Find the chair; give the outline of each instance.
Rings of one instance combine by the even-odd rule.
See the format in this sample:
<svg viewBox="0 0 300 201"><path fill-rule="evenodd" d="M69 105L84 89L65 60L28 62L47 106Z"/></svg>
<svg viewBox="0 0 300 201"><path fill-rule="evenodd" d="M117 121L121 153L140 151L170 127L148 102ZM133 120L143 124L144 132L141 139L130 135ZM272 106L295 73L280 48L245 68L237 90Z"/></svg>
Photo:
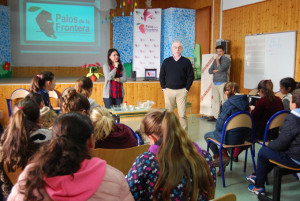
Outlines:
<svg viewBox="0 0 300 201"><path fill-rule="evenodd" d="M272 163L276 165L273 170L273 176L274 180L273 185L273 194L272 199L271 199L265 195L259 194L258 197L260 201L280 201L281 187L281 179L283 175L298 173L300 172L300 168L294 168L286 166L277 162L273 160L268 160Z"/></svg>
<svg viewBox="0 0 300 201"><path fill-rule="evenodd" d="M268 121L265 130L264 137L263 141L258 141L257 143L263 146L268 145L267 137L268 131L274 128L281 127L284 123L285 118L290 114L290 111L284 110L280 111L279 111L272 116L271 117Z"/></svg>
<svg viewBox="0 0 300 201"><path fill-rule="evenodd" d="M21 174L22 170L22 168L17 168L15 172L9 172L8 169L7 165L4 161L3 166L3 168L5 173L12 184L15 185L17 183L19 175Z"/></svg>
<svg viewBox="0 0 300 201"><path fill-rule="evenodd" d="M22 98L22 99L26 97L29 93L29 91L25 89L21 88L14 90L11 94L10 99L6 99L7 107L8 107L9 117L11 116L12 106L12 102L13 100Z"/></svg>
<svg viewBox="0 0 300 201"><path fill-rule="evenodd" d="M223 126L222 133L221 142L218 141L214 139L208 138L207 145L207 151L209 151L209 147L210 143L212 143L216 144L219 148L220 160L222 173L223 187L225 187L225 182L223 165L222 156L222 149L226 149L230 148L231 150L235 147L245 147L246 149L245 156L244 169L244 173L246 170L247 156L248 148L250 148L252 159L253 167L255 172L256 172L256 168L254 158L254 148L253 148L255 143L254 130L254 126L253 119L252 115L248 112L244 111L240 111L233 114L229 117L228 117ZM244 144L234 145L229 145L223 144L225 138L228 131L235 128L242 128L240 127L246 128L250 128L251 130L251 142L245 141ZM232 162L233 156L231 153L231 159L230 170L232 170Z"/></svg>
<svg viewBox="0 0 300 201"><path fill-rule="evenodd" d="M251 91L248 93L248 95L253 96L257 96L258 94L258 89L254 88L256 89L249 90Z"/></svg>
<svg viewBox="0 0 300 201"><path fill-rule="evenodd" d="M286 95L283 94L279 91L275 93L275 96L277 96L281 99L284 99L282 98Z"/></svg>
<svg viewBox="0 0 300 201"><path fill-rule="evenodd" d="M104 160L110 165L120 170L126 176L128 172L132 166L137 157L138 156L143 153L148 151L150 145L141 145L143 146L132 147L134 148L118 149L106 149L100 148L94 149L93 153L92 154L93 157L98 157Z"/></svg>
<svg viewBox="0 0 300 201"><path fill-rule="evenodd" d="M57 107L59 107L59 98L57 92L54 90L52 91L47 92L49 93L49 97L52 98L56 99L57 103Z"/></svg>
<svg viewBox="0 0 300 201"><path fill-rule="evenodd" d="M214 201L236 201L236 195L232 193L229 193L213 200Z"/></svg>

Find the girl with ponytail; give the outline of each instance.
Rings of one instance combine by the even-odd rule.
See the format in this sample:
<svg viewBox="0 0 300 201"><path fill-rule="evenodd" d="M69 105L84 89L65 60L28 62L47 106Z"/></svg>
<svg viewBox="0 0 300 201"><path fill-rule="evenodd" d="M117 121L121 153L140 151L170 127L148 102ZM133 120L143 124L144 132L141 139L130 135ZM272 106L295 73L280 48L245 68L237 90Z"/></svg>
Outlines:
<svg viewBox="0 0 300 201"><path fill-rule="evenodd" d="M127 126L123 124L119 123L115 124L113 117L111 116L106 108L101 106L99 106L94 108L91 112L90 117L95 127L95 147L98 148L116 149L129 148L134 147L138 145L137 140L134 136L134 134L132 130Z"/></svg>
<svg viewBox="0 0 300 201"><path fill-rule="evenodd" d="M273 84L271 80L263 80L259 82L257 89L258 89L258 93L261 98L257 101L255 107L251 105L251 113L253 116L254 121L255 125L255 134L256 140L262 140L264 136L265 127L267 123L271 116L275 114L277 112L284 109L283 106L282 100L278 97L274 95L273 88ZM277 138L279 129L277 128L273 128L275 129L270 130L268 136L269 140Z"/></svg>
<svg viewBox="0 0 300 201"><path fill-rule="evenodd" d="M88 100L83 94L79 93L74 89L69 89L67 93L64 97L63 100L61 113L76 112L80 112L80 113L88 115L90 110L90 104Z"/></svg>
<svg viewBox="0 0 300 201"><path fill-rule="evenodd" d="M123 174L111 166L107 165L105 161L98 158L91 158L90 154L94 148L94 143L93 136L94 128L89 118L85 115L78 113L71 112L60 116L56 121L53 127L52 133L54 138L49 145L41 148L38 154L36 154L31 164L27 166L20 176L9 197L8 200L75 200L79 201L90 200L103 200L107 199L114 200L133 200Z"/></svg>
<svg viewBox="0 0 300 201"><path fill-rule="evenodd" d="M4 166L5 164L9 172L16 172L17 169L24 169L31 157L37 150L41 143L41 142L45 142L51 138L51 133L39 136L44 139L39 139L36 135L39 131L40 126L39 125L40 109L38 104L34 101L30 99L26 98L19 102L17 108L1 138L0 142L1 146L0 163L0 169L2 185L2 189L4 196L8 195L12 187L12 185L4 171Z"/></svg>
<svg viewBox="0 0 300 201"><path fill-rule="evenodd" d="M54 90L56 83L56 79L53 73L51 72L45 71L38 74L32 79L31 84L29 91L32 93L38 93L42 95L43 97L44 102L45 106L52 108L50 101L49 93L47 92Z"/></svg>
<svg viewBox="0 0 300 201"><path fill-rule="evenodd" d="M212 162L212 159L209 153L203 150L195 143L190 140L186 131L181 127L178 119L173 112L154 110L145 115L141 125L141 131L149 138L151 146L149 151L138 156L131 169L126 177L128 183L132 194L136 200L189 200L193 201L200 200L209 200L214 198L215 188L215 168Z"/></svg>

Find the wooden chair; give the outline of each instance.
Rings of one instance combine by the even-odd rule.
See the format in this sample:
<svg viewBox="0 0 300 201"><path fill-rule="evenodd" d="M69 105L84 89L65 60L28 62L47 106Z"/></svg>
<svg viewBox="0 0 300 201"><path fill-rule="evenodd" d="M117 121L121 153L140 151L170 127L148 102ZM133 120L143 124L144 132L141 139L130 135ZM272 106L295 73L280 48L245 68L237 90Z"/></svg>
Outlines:
<svg viewBox="0 0 300 201"><path fill-rule="evenodd" d="M279 91L275 93L275 96L277 96L282 99L284 99L282 98L286 95L283 94Z"/></svg>
<svg viewBox="0 0 300 201"><path fill-rule="evenodd" d="M121 171L126 176L128 172L132 166L138 156L143 153L148 151L150 145L141 145L143 146L132 147L134 148L118 149L106 149L100 148L94 149L92 156L94 157L98 157L104 160L110 165L116 168Z"/></svg>
<svg viewBox="0 0 300 201"><path fill-rule="evenodd" d="M56 99L57 105L58 108L59 106L59 98L57 92L54 90L52 91L47 92L49 93L49 97L52 98Z"/></svg>
<svg viewBox="0 0 300 201"><path fill-rule="evenodd" d="M245 157L244 168L244 172L246 171L246 167L247 159L248 148L250 148L251 152L253 167L256 173L256 169L254 157L254 149L255 139L254 126L253 119L252 115L248 112L244 111L240 111L233 114L229 117L228 117L223 126L222 133L221 142L218 141L214 139L208 138L207 145L207 151L209 151L209 147L210 143L214 143L215 144L219 147L219 151L221 167L222 173L223 187L225 187L225 182L223 165L222 156L222 149L231 149L231 150L236 147L244 147L246 148ZM228 131L235 128L243 128L250 128L251 130L251 137L252 141L251 142L245 141L244 144L234 145L227 145L222 143L224 142L227 132ZM232 170L232 162L233 156L231 153L231 159L230 170Z"/></svg>
<svg viewBox="0 0 300 201"><path fill-rule="evenodd" d="M253 96L257 96L258 94L258 89L254 88L256 89L252 89L248 94L248 95Z"/></svg>
<svg viewBox="0 0 300 201"><path fill-rule="evenodd" d="M300 172L300 168L294 168L286 166L277 162L273 160L268 160L272 163L276 165L273 170L273 176L274 180L273 185L273 194L272 199L268 197L265 195L259 194L258 197L260 201L280 201L281 189L281 179L283 175L298 173Z"/></svg>
<svg viewBox="0 0 300 201"><path fill-rule="evenodd" d="M18 99L24 99L29 93L29 91L25 89L21 88L14 90L11 94L10 99L6 99L7 106L8 108L9 116L11 116L12 106L12 101Z"/></svg>
<svg viewBox="0 0 300 201"><path fill-rule="evenodd" d="M21 174L22 170L22 168L17 168L15 172L10 172L9 173L8 168L6 163L3 163L4 169L5 173L12 184L15 185L17 183L19 175Z"/></svg>
<svg viewBox="0 0 300 201"><path fill-rule="evenodd" d="M213 200L214 201L236 201L236 195L232 193L229 193Z"/></svg>
<svg viewBox="0 0 300 201"><path fill-rule="evenodd" d="M264 137L263 141L258 141L258 145L259 144L263 146L268 145L267 137L268 131L274 128L276 128L281 127L284 123L285 118L290 114L290 111L284 110L280 111L279 111L272 116L268 121L265 130Z"/></svg>

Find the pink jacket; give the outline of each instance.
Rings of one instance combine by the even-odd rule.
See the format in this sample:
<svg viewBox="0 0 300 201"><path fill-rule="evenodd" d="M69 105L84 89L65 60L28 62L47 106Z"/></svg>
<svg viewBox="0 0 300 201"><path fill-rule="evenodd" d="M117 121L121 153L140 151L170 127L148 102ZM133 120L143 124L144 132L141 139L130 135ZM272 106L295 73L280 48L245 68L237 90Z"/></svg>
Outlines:
<svg viewBox="0 0 300 201"><path fill-rule="evenodd" d="M44 178L45 188L42 192L45 201L55 200L56 201L72 201L70 200L79 201L83 201L87 200L91 201L95 200L118 201L124 200L125 201L132 201L134 200L130 192L129 187L127 183L123 174L118 170L114 168L109 165L107 165L105 161L98 158L93 158L89 160L85 160L81 163L81 167L74 175L74 177L70 175L52 177L50 178ZM27 166L21 174L18 179L18 183L14 186L8 198L8 201L17 200L24 200L24 195L18 190L20 189L19 185L22 184L22 180L26 177L28 171L32 164Z"/></svg>

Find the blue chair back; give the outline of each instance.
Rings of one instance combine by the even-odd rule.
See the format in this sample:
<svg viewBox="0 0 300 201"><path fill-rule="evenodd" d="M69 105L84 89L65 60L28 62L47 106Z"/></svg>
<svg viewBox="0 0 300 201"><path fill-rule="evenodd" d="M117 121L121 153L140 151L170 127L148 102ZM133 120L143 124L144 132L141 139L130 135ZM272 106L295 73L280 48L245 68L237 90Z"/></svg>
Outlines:
<svg viewBox="0 0 300 201"><path fill-rule="evenodd" d="M285 119L290 113L290 111L286 110L283 110L279 111L272 116L271 117L268 121L265 128L264 137L263 142L257 142L263 146L265 146L265 144L267 140L268 131L271 129L275 128L280 127L283 125Z"/></svg>
<svg viewBox="0 0 300 201"><path fill-rule="evenodd" d="M8 110L9 116L10 117L12 113L12 100L21 98L25 98L29 93L29 91L25 89L21 88L15 90L11 93L10 98L11 99L6 99L7 106Z"/></svg>

